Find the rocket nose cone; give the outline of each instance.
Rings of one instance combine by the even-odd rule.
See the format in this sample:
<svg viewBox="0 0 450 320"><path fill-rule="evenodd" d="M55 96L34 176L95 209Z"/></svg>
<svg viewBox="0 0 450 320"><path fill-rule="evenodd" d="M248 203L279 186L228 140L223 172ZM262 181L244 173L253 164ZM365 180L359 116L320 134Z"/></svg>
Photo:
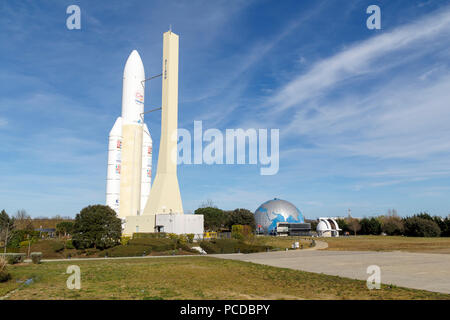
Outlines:
<svg viewBox="0 0 450 320"><path fill-rule="evenodd" d="M128 60L133 59L137 59L141 60L141 58L137 50L133 50L130 54Z"/></svg>
<svg viewBox="0 0 450 320"><path fill-rule="evenodd" d="M124 76L127 74L131 74L138 75L144 77L144 69L143 65L142 60L139 54L136 50L133 50L129 56L126 63L124 71Z"/></svg>

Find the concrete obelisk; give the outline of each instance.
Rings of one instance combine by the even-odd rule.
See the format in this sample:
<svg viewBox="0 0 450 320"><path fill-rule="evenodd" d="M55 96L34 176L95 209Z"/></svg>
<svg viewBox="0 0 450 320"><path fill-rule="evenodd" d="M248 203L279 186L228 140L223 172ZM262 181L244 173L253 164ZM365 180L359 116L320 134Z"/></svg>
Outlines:
<svg viewBox="0 0 450 320"><path fill-rule="evenodd" d="M161 131L157 171L143 215L170 214L183 214L183 210L177 175L177 128L178 106L178 68L179 46L179 36L170 31L164 33L163 38L163 55L162 78L162 108Z"/></svg>

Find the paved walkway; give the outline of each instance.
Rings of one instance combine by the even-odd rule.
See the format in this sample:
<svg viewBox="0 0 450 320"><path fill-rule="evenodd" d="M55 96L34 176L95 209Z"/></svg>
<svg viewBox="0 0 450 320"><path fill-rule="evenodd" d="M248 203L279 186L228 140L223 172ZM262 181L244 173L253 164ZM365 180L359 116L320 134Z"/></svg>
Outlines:
<svg viewBox="0 0 450 320"><path fill-rule="evenodd" d="M378 252L303 250L288 250L290 251L247 254L228 254L208 255L220 258L238 260L280 267L339 276L363 280L367 280L369 274L365 273L369 265L378 265L381 270L381 283L392 284L399 286L445 293L450 293L450 254L411 253L398 251L392 252Z"/></svg>

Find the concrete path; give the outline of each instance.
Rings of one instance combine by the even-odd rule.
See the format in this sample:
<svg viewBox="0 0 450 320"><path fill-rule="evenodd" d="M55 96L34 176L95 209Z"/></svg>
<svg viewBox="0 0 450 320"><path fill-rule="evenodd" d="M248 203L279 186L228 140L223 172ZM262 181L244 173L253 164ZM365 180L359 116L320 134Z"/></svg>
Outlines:
<svg viewBox="0 0 450 320"><path fill-rule="evenodd" d="M401 251L389 252L331 251L315 250L288 250L290 251L247 254L231 254L207 255L219 258L245 261L273 266L346 277L355 279L366 280L370 276L366 272L368 265L378 265L381 270L381 283L392 284L399 286L445 293L450 293L450 254L434 254L399 252Z"/></svg>

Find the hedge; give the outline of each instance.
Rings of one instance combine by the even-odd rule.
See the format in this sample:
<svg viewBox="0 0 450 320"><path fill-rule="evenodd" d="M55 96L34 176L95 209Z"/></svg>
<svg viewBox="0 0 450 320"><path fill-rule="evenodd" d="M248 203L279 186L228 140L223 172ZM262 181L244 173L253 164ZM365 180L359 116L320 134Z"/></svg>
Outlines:
<svg viewBox="0 0 450 320"><path fill-rule="evenodd" d="M159 232L161 233L133 233L132 239L153 238L167 238L167 234L163 232Z"/></svg>
<svg viewBox="0 0 450 320"><path fill-rule="evenodd" d="M238 252L243 253L247 253L264 252L273 248L269 246L265 246L248 244L244 242L233 239L216 239L209 241L200 241L200 247L209 254L224 253L236 253Z"/></svg>
<svg viewBox="0 0 450 320"><path fill-rule="evenodd" d="M115 257L124 257L141 256L148 255L151 251L148 246L138 245L128 245L124 246L120 245L106 250L100 253L99 252L99 256Z"/></svg>
<svg viewBox="0 0 450 320"><path fill-rule="evenodd" d="M130 239L127 246L147 246L148 250L155 251L162 251L173 250L177 248L177 242L176 240L160 238L140 238L136 239Z"/></svg>
<svg viewBox="0 0 450 320"><path fill-rule="evenodd" d="M25 253L3 253L5 254L0 254L0 256L2 256L6 259L8 264L14 264L23 262L26 255Z"/></svg>

